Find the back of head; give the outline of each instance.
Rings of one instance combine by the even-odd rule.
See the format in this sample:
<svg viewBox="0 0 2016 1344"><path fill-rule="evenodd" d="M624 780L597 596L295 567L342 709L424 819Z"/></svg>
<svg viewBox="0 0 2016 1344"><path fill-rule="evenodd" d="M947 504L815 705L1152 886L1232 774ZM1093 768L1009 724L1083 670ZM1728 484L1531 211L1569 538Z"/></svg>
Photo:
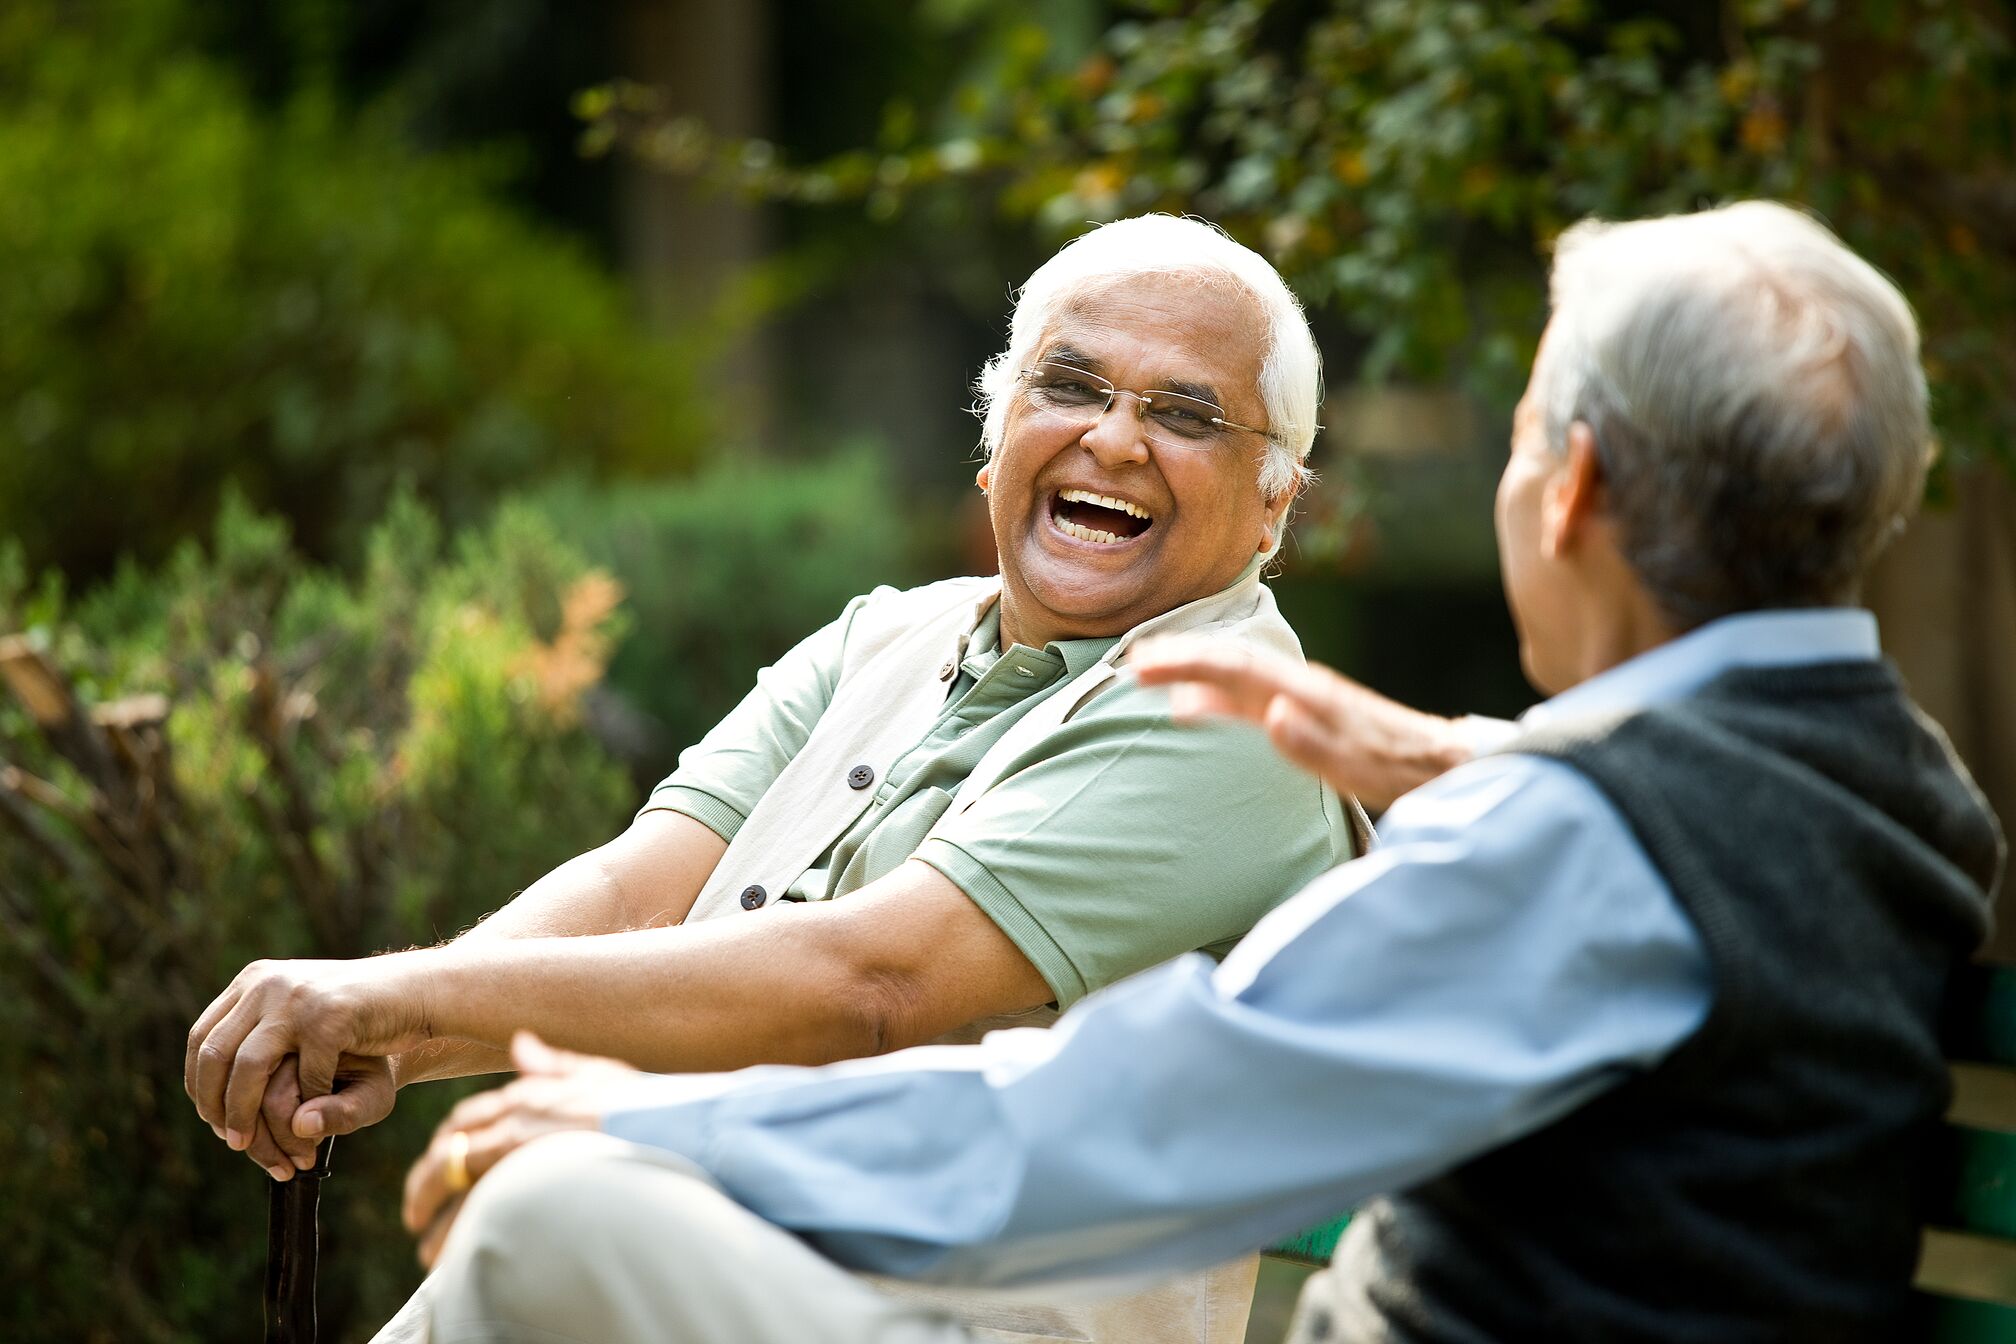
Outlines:
<svg viewBox="0 0 2016 1344"><path fill-rule="evenodd" d="M1775 204L1751 201L1695 214L1618 224L1585 222L1562 235L1551 282L1554 311L1539 381L1548 439L1558 452L1576 419L1592 427L1624 556L1667 617L1682 629L1740 610L1851 603L1869 566L1919 501L1932 448L1914 315L1894 285L1808 216Z"/></svg>

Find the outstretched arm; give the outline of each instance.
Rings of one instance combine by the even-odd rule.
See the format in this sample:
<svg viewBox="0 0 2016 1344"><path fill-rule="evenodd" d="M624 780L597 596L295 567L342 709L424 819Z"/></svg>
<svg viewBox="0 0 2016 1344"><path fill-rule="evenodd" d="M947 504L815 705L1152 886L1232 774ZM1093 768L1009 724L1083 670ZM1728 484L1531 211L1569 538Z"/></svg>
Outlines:
<svg viewBox="0 0 2016 1344"><path fill-rule="evenodd" d="M758 674L758 684L706 739L681 755L681 767L655 794L644 812L615 841L562 864L456 942L474 946L497 940L595 935L674 924L684 917L725 850L727 836L809 735L829 700L856 600L844 614ZM279 1180L311 1165L318 1136L345 1133L384 1117L403 1083L504 1068L505 1060L494 1042L455 1039L436 1033L400 1056L342 1055L332 1079L303 1075L296 1060L285 1058L269 1076L261 1115L248 1132L228 1133L220 1116L198 1109L226 1137ZM231 1069L213 1032L243 994L235 981L191 1029L185 1062L185 1087L198 1099L204 1074ZM328 977L351 975L330 965ZM255 965L240 980L263 973Z"/></svg>
<svg viewBox="0 0 2016 1344"><path fill-rule="evenodd" d="M782 906L734 919L582 937L497 937L349 962L261 962L248 967L200 1020L192 1041L189 1089L201 1115L246 1148L268 1083L290 1055L297 1055L304 1092L325 1093L348 1057L410 1053L435 1040L468 1041L497 1052L517 1028L531 1029L559 1046L615 1056L653 1068L704 1071L736 1068L760 1061L825 1062L923 1041L976 1018L1046 1003L1051 989L1006 934L941 873L914 860L843 901Z"/></svg>
<svg viewBox="0 0 2016 1344"><path fill-rule="evenodd" d="M1704 1020L1711 992L1706 957L1689 922L1607 802L1566 766L1504 756L1468 767L1395 806L1383 848L1320 879L1260 924L1219 968L1192 956L1092 996L1047 1032L997 1032L975 1047L941 1049L814 1070L767 1068L732 1076L619 1079L568 1094L564 1114L535 1089L486 1094L453 1117L408 1184L408 1225L427 1226L443 1199L439 1168L465 1132L468 1170L478 1176L538 1120L567 1125L597 1112L607 1133L682 1153L705 1167L733 1197L854 1267L937 1280L1002 1285L1066 1278L1127 1282L1214 1262L1340 1212L1373 1193L1404 1187L1546 1123L1664 1056Z"/></svg>
<svg viewBox="0 0 2016 1344"><path fill-rule="evenodd" d="M535 939L589 936L664 927L683 921L726 848L726 842L702 823L676 811L656 810L642 813L627 831L607 844L563 863L450 945L468 950L502 939ZM510 1064L499 1044L444 1037L394 1059L391 1072L398 1084L510 1069Z"/></svg>
<svg viewBox="0 0 2016 1344"><path fill-rule="evenodd" d="M717 834L692 818L672 811L650 811L610 843L561 864L452 945L474 947L507 940L595 935L674 923L686 914L726 846ZM284 1056L266 1078L258 1115L235 1142L220 1117L198 1110L223 1137L280 1181L311 1165L321 1136L348 1133L382 1120L394 1106L397 1089L411 1082L507 1069L510 1064L501 1050L484 1041L423 1034L414 1048L397 1055L357 1052L345 1046L329 1076L303 1078L297 1056ZM212 1032L242 997L241 983L267 963L254 963L218 997L191 1030L185 1057L185 1087L196 1100L203 1072L227 1061L205 1058L204 1050L222 1048ZM382 958L356 963L368 975Z"/></svg>

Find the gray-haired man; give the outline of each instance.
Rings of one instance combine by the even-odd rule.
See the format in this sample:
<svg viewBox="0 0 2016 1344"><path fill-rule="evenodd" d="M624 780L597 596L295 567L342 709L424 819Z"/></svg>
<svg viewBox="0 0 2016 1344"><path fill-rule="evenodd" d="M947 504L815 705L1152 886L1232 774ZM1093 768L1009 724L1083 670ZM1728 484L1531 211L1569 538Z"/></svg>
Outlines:
<svg viewBox="0 0 2016 1344"><path fill-rule="evenodd" d="M1331 1270L1311 1283L1298 1326L1302 1339L1454 1344L1517 1340L1886 1342L1902 1338L1916 1238L1916 1157L1947 1096L1933 1019L1952 967L1980 942L2001 860L2000 834L1979 795L1878 654L1873 618L1852 606L1861 574L1920 493L1929 440L1914 321L1895 288L1808 218L1755 203L1692 216L1571 231L1556 257L1554 317L1516 422L1495 521L1528 674L1553 695L1488 753L1409 793L1388 812L1382 848L1319 879L1261 923L1220 968L1189 958L1087 999L1047 1035L1004 1033L973 1047L820 1070L763 1070L722 1078L648 1077L522 1047L530 1078L464 1105L409 1181L409 1220L433 1215L449 1175L480 1175L533 1134L600 1128L534 1144L479 1184L441 1256L439 1301L468 1338L751 1340L960 1339L959 1330L866 1287L829 1263L998 1287L1075 1278L1109 1285L1216 1260L1351 1205L1362 1206ZM1333 675L1195 645L1141 656L1142 680L1184 683L1190 705L1256 718L1289 756L1373 798L1418 772L1413 721Z"/></svg>

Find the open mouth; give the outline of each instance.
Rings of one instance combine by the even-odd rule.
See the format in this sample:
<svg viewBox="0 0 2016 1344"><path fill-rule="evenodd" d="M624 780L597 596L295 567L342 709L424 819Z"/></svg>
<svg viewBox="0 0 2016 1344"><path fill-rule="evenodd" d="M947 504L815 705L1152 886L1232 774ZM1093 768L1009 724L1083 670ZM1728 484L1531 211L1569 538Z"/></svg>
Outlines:
<svg viewBox="0 0 2016 1344"><path fill-rule="evenodd" d="M1153 524L1153 518L1144 508L1125 500L1075 488L1059 491L1051 499L1051 518L1059 530L1077 539L1098 544L1117 544L1142 536Z"/></svg>

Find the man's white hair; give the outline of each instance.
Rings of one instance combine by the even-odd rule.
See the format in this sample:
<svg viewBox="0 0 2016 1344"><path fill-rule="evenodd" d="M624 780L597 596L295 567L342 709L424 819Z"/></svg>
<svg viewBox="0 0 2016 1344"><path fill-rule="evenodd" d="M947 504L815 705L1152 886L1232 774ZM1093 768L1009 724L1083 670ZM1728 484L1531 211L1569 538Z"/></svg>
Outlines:
<svg viewBox="0 0 2016 1344"><path fill-rule="evenodd" d="M1625 556L1665 613L1685 629L1736 610L1851 602L1870 563L1919 502L1932 449L1917 327L1908 303L1893 284L1808 215L1769 202L1746 202L1694 214L1615 224L1584 221L1561 236L1552 268L1552 320L1536 386L1549 444L1562 452L1573 421L1591 425Z"/></svg>
<svg viewBox="0 0 2016 1344"><path fill-rule="evenodd" d="M1267 416L1269 448L1258 479L1262 496L1271 501L1297 493L1312 476L1305 464L1314 440L1321 397L1321 358L1301 305L1269 262L1206 221L1153 214L1108 223L1076 238L1035 271L1017 296L1007 349L988 362L976 382L985 446L990 457L999 451L1007 409L1019 380L1057 314L1089 287L1122 278L1145 275L1171 275L1228 280L1255 299L1267 324L1258 389Z"/></svg>

